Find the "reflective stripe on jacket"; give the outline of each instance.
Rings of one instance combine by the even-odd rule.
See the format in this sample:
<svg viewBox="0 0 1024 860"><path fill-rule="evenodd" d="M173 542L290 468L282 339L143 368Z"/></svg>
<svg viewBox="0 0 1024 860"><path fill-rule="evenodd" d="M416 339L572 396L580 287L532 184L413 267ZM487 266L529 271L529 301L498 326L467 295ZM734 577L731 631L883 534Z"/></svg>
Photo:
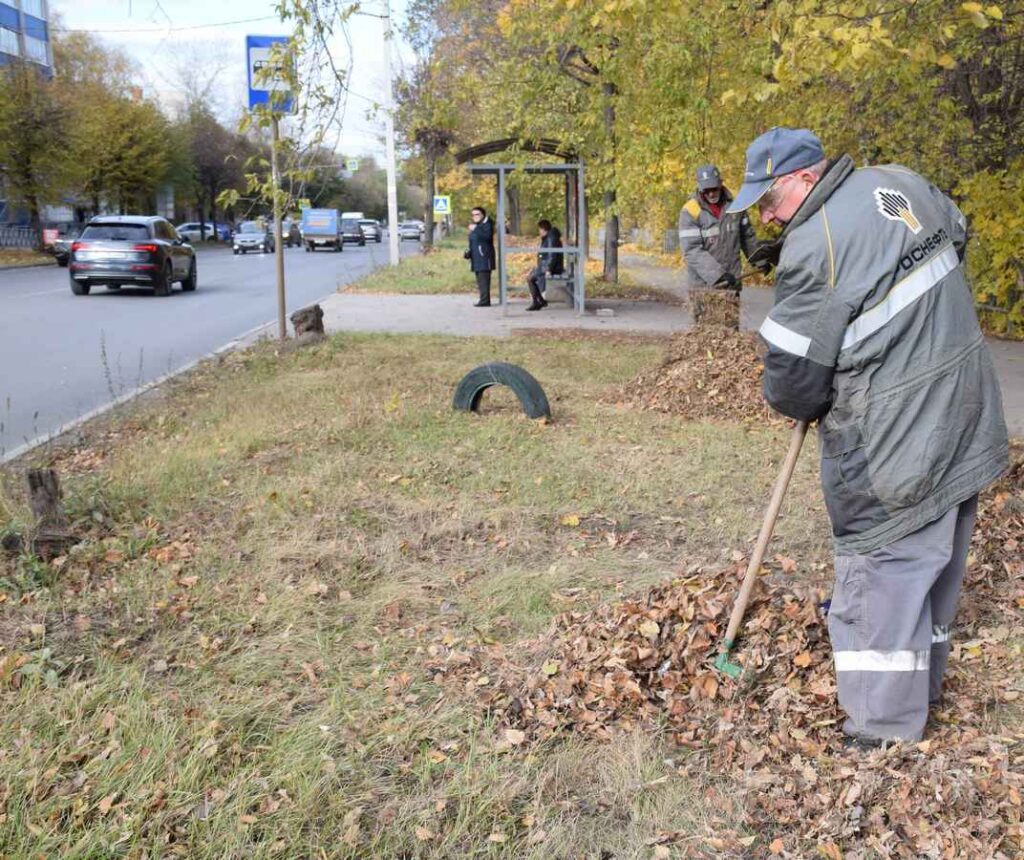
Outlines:
<svg viewBox="0 0 1024 860"><path fill-rule="evenodd" d="M967 239L965 219L954 203L918 174L898 166L855 168L846 155L831 166L787 225L775 278L775 303L760 332L769 346L765 359L764 394L774 407L792 418L820 419L821 479L838 555L870 552L921 528L982 489L1007 467L1008 443L999 388L991 358L980 330L962 260Z"/></svg>
<svg viewBox="0 0 1024 860"><path fill-rule="evenodd" d="M740 255L741 248L748 258L759 244L747 213L726 214L726 209L732 200L731 194L723 187L720 202L722 206L721 217L716 218L698 191L690 198L680 212L678 223L680 249L686 263L686 283L688 287L711 287L727 272L739 277L741 272Z"/></svg>

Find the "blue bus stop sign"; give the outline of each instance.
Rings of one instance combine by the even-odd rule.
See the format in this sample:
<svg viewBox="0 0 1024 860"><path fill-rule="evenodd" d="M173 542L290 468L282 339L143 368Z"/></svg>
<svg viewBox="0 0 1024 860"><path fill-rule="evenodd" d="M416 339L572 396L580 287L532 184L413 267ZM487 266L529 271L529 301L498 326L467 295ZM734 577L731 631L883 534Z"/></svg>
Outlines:
<svg viewBox="0 0 1024 860"><path fill-rule="evenodd" d="M273 66L280 60L272 57L272 52L275 46L288 44L289 38L285 36L269 36L247 35L246 42L248 90L249 96L249 108L252 109L259 105L267 105L276 113L293 113L295 108L294 94L290 91L284 75L275 72Z"/></svg>

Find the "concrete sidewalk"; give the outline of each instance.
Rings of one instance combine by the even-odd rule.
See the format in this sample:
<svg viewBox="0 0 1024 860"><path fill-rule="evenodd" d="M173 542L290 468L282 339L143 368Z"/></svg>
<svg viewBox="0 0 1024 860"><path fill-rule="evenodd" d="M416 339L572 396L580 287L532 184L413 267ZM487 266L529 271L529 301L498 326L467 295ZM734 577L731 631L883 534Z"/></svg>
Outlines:
<svg viewBox="0 0 1024 860"><path fill-rule="evenodd" d="M395 295L338 293L322 302L325 326L330 331L356 331L402 333L427 333L466 336L510 337L516 329L577 329L589 331L628 332L668 334L689 328L693 322L685 303L679 306L658 303L607 299L588 302L586 313L581 316L563 305L552 305L540 312L526 312L527 298L513 298L506 307L474 308L472 295ZM1024 343L988 339L1001 384L1007 421L1012 436L1024 436ZM687 294L680 270L665 266L653 259L635 255L623 255L619 266L635 279L685 299ZM756 331L769 311L773 300L771 289L752 287L741 292L741 328ZM612 311L612 316L599 315L598 310Z"/></svg>

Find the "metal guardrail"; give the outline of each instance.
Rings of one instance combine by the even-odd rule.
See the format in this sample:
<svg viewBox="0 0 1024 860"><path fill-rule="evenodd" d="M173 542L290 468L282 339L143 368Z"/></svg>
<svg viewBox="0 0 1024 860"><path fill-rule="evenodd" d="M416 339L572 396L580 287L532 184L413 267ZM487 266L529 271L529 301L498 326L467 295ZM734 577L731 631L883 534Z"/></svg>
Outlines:
<svg viewBox="0 0 1024 860"><path fill-rule="evenodd" d="M23 248L32 248L36 246L36 235L31 227L23 226L0 226L0 247Z"/></svg>

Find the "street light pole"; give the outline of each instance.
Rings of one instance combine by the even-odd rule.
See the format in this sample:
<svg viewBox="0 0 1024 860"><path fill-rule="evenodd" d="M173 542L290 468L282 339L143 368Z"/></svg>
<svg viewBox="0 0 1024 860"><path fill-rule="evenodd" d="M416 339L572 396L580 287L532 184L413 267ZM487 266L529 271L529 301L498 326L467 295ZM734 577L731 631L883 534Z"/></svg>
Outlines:
<svg viewBox="0 0 1024 860"><path fill-rule="evenodd" d="M399 248L396 157L395 151L394 106L391 60L392 34L390 11L390 0L384 0L383 28L385 79L386 83L385 100L386 167L387 185L388 231L389 264L396 267L399 262Z"/></svg>

